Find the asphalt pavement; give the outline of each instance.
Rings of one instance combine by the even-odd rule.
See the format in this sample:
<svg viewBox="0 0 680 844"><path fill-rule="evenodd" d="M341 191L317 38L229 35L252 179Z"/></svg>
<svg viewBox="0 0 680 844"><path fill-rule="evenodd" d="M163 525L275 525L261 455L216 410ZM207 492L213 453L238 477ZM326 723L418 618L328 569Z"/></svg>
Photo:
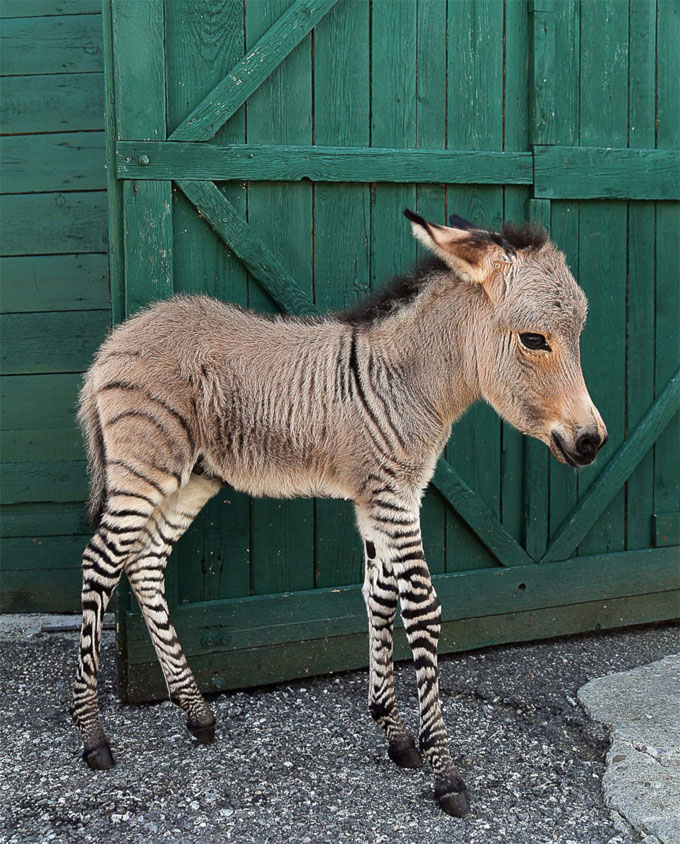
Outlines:
<svg viewBox="0 0 680 844"><path fill-rule="evenodd" d="M433 801L430 771L397 769L388 759L384 739L366 711L366 670L216 696L210 700L217 717L217 742L211 746L198 746L186 730L182 713L168 702L150 705L124 705L114 696L114 634L104 633L100 706L117 764L110 772L91 772L82 761L79 738L67 713L78 639L74 633L39 632L41 628L59 626L60 619L0 615L0 843L70 842L220 844L455 844L655 844L659 839L635 830L620 813L605 806L603 787L610 736L607 721L589 717L578 699L579 689L592 679L652 663L680 650L680 626L667 624L486 649L442 658L440 681L444 714L455 759L468 785L473 810L463 821L444 815ZM415 730L417 704L414 671L409 663L397 667L398 692L404 719Z"/></svg>

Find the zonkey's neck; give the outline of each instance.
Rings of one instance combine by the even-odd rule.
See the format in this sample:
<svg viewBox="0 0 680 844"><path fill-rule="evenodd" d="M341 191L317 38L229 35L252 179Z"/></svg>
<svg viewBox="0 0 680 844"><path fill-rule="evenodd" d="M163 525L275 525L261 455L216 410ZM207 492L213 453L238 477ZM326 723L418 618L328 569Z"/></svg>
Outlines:
<svg viewBox="0 0 680 844"><path fill-rule="evenodd" d="M394 361L404 380L406 389L421 400L429 415L438 417L443 430L452 424L481 394L477 371L474 336L474 316L477 309L483 306L482 293L462 283L453 285L449 278L433 279L411 304L403 307L395 314L378 322L369 329L369 339L372 346L388 359Z"/></svg>

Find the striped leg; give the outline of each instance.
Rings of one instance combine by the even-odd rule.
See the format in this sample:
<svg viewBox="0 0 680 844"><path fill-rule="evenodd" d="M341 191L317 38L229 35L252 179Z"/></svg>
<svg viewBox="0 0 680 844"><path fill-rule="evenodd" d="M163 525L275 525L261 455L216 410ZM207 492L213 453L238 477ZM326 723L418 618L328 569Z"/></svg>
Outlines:
<svg viewBox="0 0 680 844"><path fill-rule="evenodd" d="M367 533L375 546L377 558L384 560L383 569L389 563L397 584L402 616L409 643L413 653L417 679L420 715L420 747L426 759L433 766L435 781L435 795L442 809L453 816L464 816L469 808L465 785L451 758L439 700L437 649L440 630L441 610L424 557L420 528L418 506L409 501L399 501L396 496L384 493L374 501L368 517Z"/></svg>
<svg viewBox="0 0 680 844"><path fill-rule="evenodd" d="M161 495L154 488L138 494L130 489L125 491L117 490L111 495L102 522L83 553L82 618L77 670L72 701L71 714L81 733L84 746L84 757L91 768L101 770L112 767L114 762L106 736L99 722L97 695L97 681L103 616L112 593L119 581L125 561L139 537L141 527L148 519Z"/></svg>
<svg viewBox="0 0 680 844"><path fill-rule="evenodd" d="M193 474L188 483L163 501L162 505L156 509L144 529L144 542L126 564L125 570L138 601L147 626L166 681L170 698L186 712L188 729L202 743L213 742L215 720L214 715L203 699L179 642L170 618L164 591L164 576L167 559L173 546L190 525L207 500L219 490L220 483Z"/></svg>
<svg viewBox="0 0 680 844"><path fill-rule="evenodd" d="M398 600L397 582L389 563L377 558L377 550L374 541L365 539L366 568L363 592L368 614L369 628L369 652L370 666L368 704L372 716L385 732L389 743L388 754L398 766L410 768L422 767L422 760L411 735L400 718L396 702L393 663L393 626Z"/></svg>

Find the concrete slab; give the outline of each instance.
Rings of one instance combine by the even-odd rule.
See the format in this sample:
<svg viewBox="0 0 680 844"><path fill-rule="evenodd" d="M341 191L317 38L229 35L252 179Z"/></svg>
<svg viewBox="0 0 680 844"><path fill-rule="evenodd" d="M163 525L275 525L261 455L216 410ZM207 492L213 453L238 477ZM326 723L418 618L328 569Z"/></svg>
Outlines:
<svg viewBox="0 0 680 844"><path fill-rule="evenodd" d="M590 716L611 728L612 735L603 782L604 803L618 814L640 834L652 837L663 844L680 844L680 654L674 654L650 664L592 680L579 690L578 698Z"/></svg>

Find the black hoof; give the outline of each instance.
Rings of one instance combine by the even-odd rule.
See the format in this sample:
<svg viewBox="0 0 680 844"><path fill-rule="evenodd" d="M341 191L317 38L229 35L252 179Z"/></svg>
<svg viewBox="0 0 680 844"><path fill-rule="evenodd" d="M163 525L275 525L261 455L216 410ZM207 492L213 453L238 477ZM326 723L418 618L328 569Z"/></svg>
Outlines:
<svg viewBox="0 0 680 844"><path fill-rule="evenodd" d="M187 727L190 732L197 740L200 744L212 744L215 739L215 723L205 725L197 722L187 721Z"/></svg>
<svg viewBox="0 0 680 844"><path fill-rule="evenodd" d="M109 746L106 742L92 749L84 751L83 756L91 770L107 770L113 767L115 763Z"/></svg>
<svg viewBox="0 0 680 844"><path fill-rule="evenodd" d="M422 767L422 758L420 753L413 742L403 745L391 744L388 748L388 753L389 757L394 763L400 767L413 769Z"/></svg>
<svg viewBox="0 0 680 844"><path fill-rule="evenodd" d="M467 791L463 785L463 790L459 791L454 791L444 794L436 795L437 800L441 809L446 813L454 817L463 818L469 813L470 807Z"/></svg>

